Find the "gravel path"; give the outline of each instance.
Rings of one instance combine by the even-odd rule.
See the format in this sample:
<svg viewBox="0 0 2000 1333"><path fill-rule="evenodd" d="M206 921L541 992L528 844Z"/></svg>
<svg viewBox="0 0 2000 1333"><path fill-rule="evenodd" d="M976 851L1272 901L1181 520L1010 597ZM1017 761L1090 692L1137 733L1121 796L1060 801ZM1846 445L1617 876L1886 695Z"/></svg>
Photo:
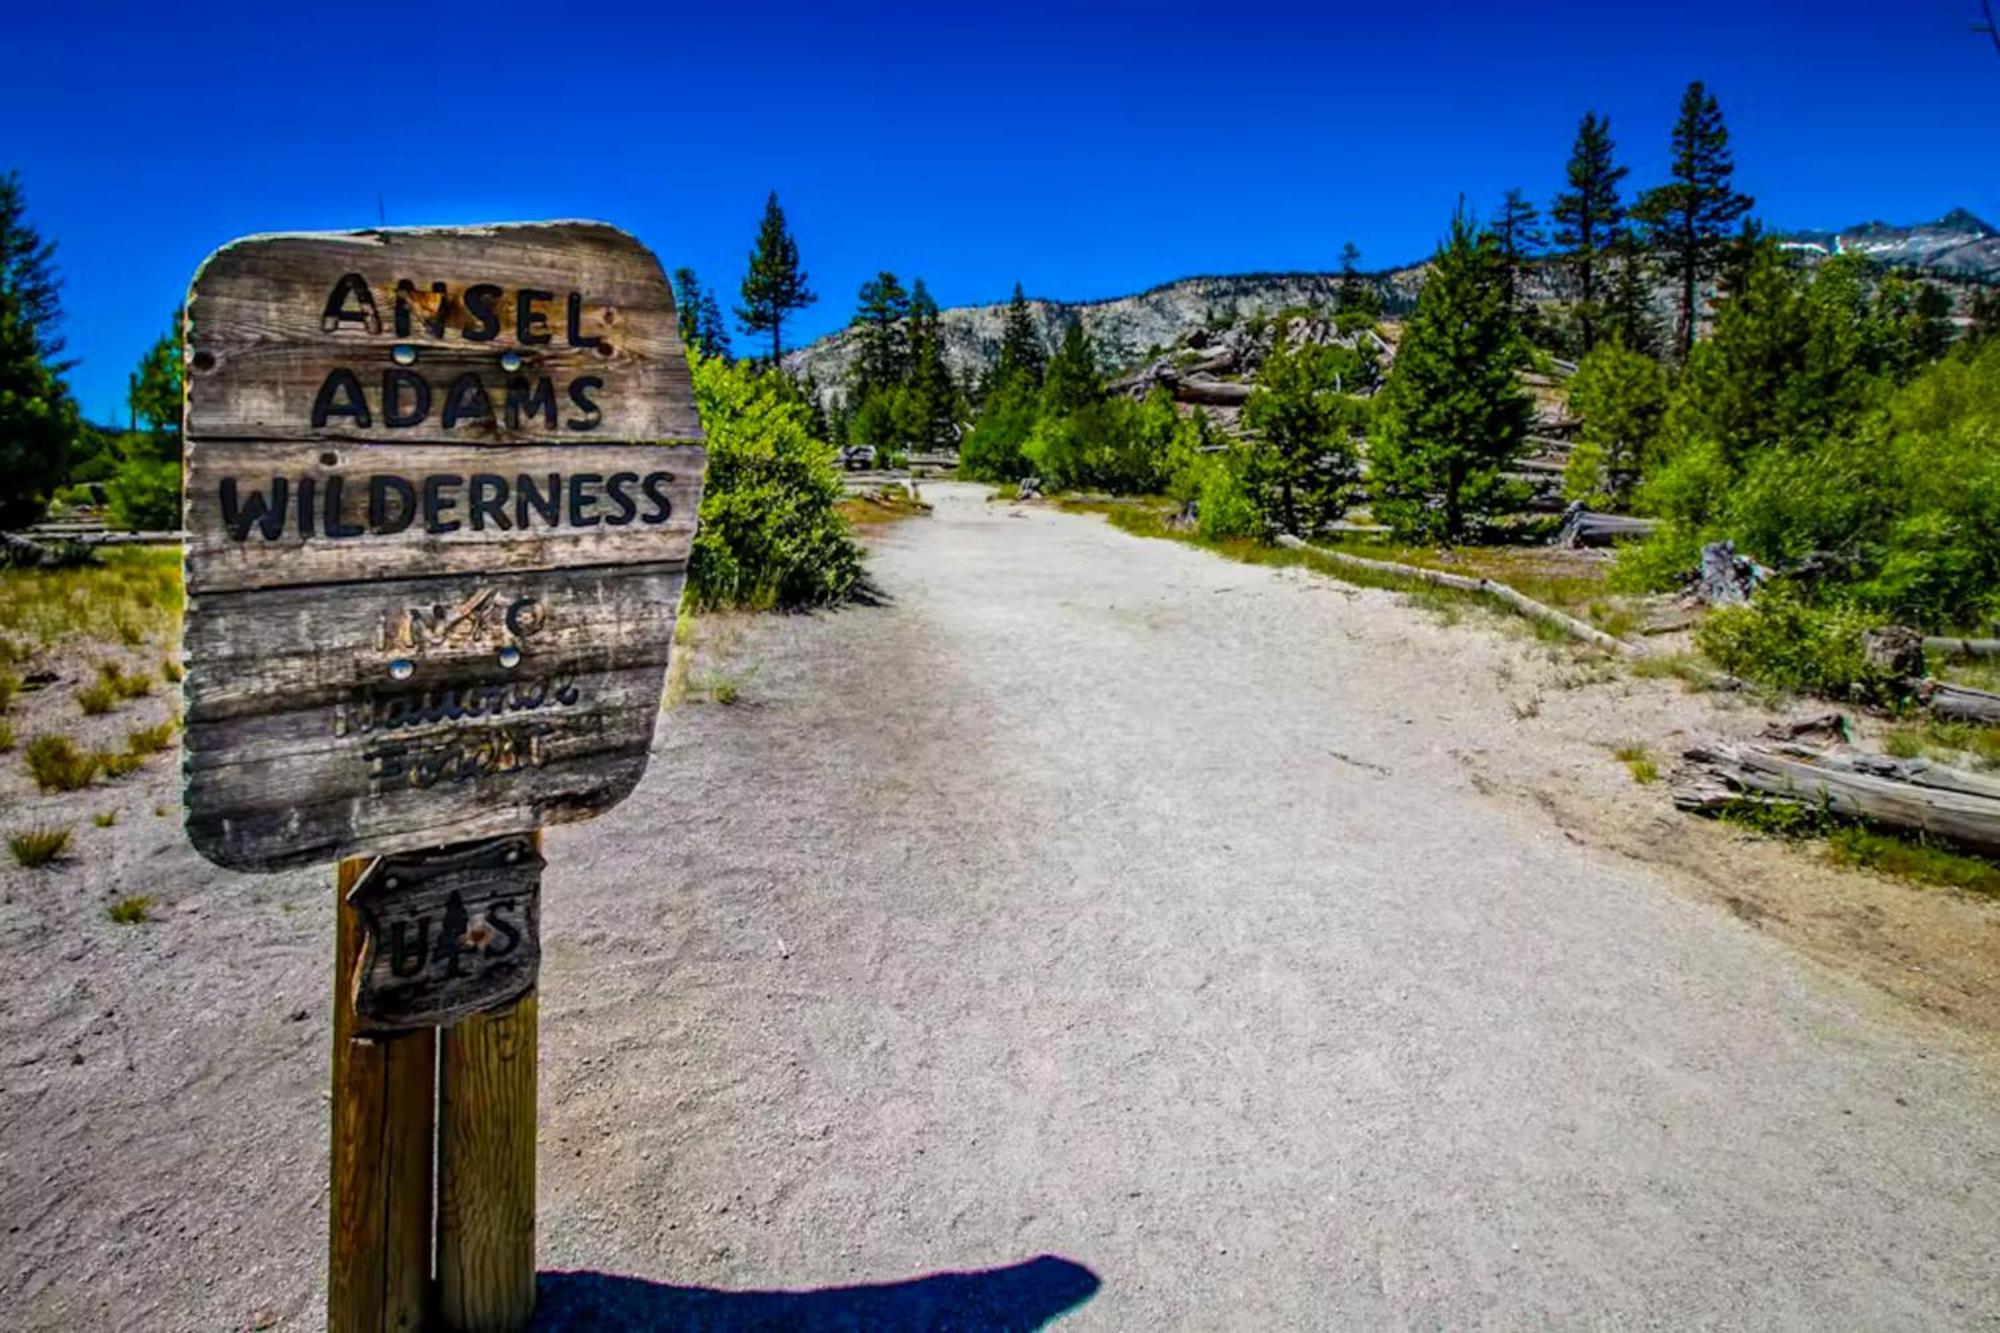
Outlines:
<svg viewBox="0 0 2000 1333"><path fill-rule="evenodd" d="M1438 628L1393 597L1126 536L1093 519L984 503L972 487L931 487L937 514L883 531L874 563L893 605L816 617L704 620L703 667L737 683L734 707L692 698L666 715L651 774L629 802L591 826L551 834L544 920L541 1244L547 1325L1025 1329L1052 1318L1073 1329L1551 1326L1975 1328L2000 1326L2000 1084L1990 1053L1669 886L1663 871L1576 841L1481 781L1466 726L1490 631ZM107 872L204 887L207 905L132 934L77 919L81 944L9 921L8 1037L41 1032L47 1058L4 1071L0 1325L27 1328L312 1328L323 1254L326 876L224 877L175 845ZM111 979L77 1003L63 956ZM38 888L13 892L11 914L58 911Z"/></svg>

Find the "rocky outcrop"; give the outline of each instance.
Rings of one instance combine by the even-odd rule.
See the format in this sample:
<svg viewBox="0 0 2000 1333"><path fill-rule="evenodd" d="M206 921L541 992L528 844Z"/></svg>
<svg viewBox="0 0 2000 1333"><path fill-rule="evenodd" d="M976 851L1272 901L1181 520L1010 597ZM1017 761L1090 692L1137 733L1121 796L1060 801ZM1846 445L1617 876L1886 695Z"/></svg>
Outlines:
<svg viewBox="0 0 2000 1333"><path fill-rule="evenodd" d="M1334 309L1341 277L1337 272L1293 272L1189 277L1133 295L1093 301L1030 300L1029 308L1047 346L1054 347L1072 322L1082 322L1108 370L1130 372L1193 343L1195 334L1241 332L1253 319ZM1782 243L1809 254L1859 253L1888 265L1918 269L1951 287L1961 299L1978 283L2000 281L2000 232L1961 208L1932 223L1902 228L1875 222L1837 232L1800 232L1781 235ZM993 304L945 309L940 318L946 360L956 375L977 376L998 356L1005 305ZM825 394L837 395L846 381L856 348L845 330L788 353L784 363L796 376L810 372ZM1429 266L1416 264L1365 275L1391 319L1411 309ZM1551 261L1528 265L1521 275L1523 295L1539 305L1573 299L1563 267ZM1670 322L1671 292L1663 284L1656 293L1662 323Z"/></svg>

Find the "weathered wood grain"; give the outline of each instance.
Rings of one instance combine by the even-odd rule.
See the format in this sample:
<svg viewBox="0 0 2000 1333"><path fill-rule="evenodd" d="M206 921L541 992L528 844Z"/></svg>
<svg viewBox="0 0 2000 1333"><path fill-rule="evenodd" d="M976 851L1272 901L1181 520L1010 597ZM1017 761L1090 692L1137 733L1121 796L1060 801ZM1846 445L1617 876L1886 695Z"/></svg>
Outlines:
<svg viewBox="0 0 2000 1333"><path fill-rule="evenodd" d="M539 963L539 893L543 862L532 834L511 836L377 859L347 896L364 922L364 942L354 981L354 1009L360 1029L374 1034L444 1026L515 1001L535 986Z"/></svg>
<svg viewBox="0 0 2000 1333"><path fill-rule="evenodd" d="M538 996L532 991L510 1009L471 1017L443 1031L439 1078L437 1265L440 1318L444 1328L465 1333L517 1333L530 1325L536 1297L535 1243L538 1017Z"/></svg>
<svg viewBox="0 0 2000 1333"><path fill-rule="evenodd" d="M189 836L206 857L233 868L267 870L364 851L383 855L587 818L620 800L644 773L707 463L670 293L657 261L626 234L598 224L555 224L252 238L217 251L196 278L189 305L185 806ZM407 328L397 330L398 292L406 292Z"/></svg>
<svg viewBox="0 0 2000 1333"><path fill-rule="evenodd" d="M314 445L237 441L190 449L186 483L188 593L445 574L517 572L593 564L685 561L697 522L706 451L697 446L586 443L495 448L460 445L358 444ZM274 535L247 516L260 499ZM405 487L417 512L397 531L387 531L406 513ZM233 487L235 526L230 525L225 485ZM371 526L371 502L379 508L380 527ZM608 493L612 478L619 478L617 500ZM547 521L545 505L555 506L556 522ZM553 477L561 494L548 496ZM282 481L282 510L274 503ZM329 536L329 528L354 534Z"/></svg>
<svg viewBox="0 0 2000 1333"><path fill-rule="evenodd" d="M567 385L580 375L598 377L601 419L587 434L599 440L671 441L701 438L670 287L651 253L623 231L598 223L540 223L484 227L255 236L234 242L208 257L189 292L186 436L194 447L215 440L385 439L517 442L579 435L567 429ZM395 367L419 373L433 388L432 412L426 423L390 430L373 402L368 425L342 415L312 426L314 402L334 367L351 368L372 398L384 371ZM542 420L462 420L448 431L442 424L444 389L465 373L483 376L490 394L513 373L535 382L545 373L560 387L563 409L553 430ZM466 296L481 283L498 289L492 338L473 342L464 335L485 332ZM519 293L549 293L529 307L545 314L547 343L521 341ZM376 318L326 321L329 299L349 273L365 278L367 300L344 293L343 311ZM410 332L398 335L394 321L399 282L412 283ZM596 346L569 346L567 297L573 291L580 295L579 333ZM433 283L447 286L442 331L435 335L426 320L438 312ZM414 349L414 360L400 368L392 353L399 346ZM519 368L502 367L501 356L519 356Z"/></svg>
<svg viewBox="0 0 2000 1333"><path fill-rule="evenodd" d="M643 776L648 756L645 742L658 709L656 691L650 700L614 710L599 707L560 726L544 723L462 724L403 741L401 763L439 774L428 786L405 785L380 777L382 760L360 744L190 770L187 830L197 849L220 864L265 871L332 858L358 846L398 851L588 819L624 798Z"/></svg>
<svg viewBox="0 0 2000 1333"><path fill-rule="evenodd" d="M366 857L341 861L336 874L336 917L330 1129L331 1185L329 1204L327 1323L332 1333L418 1333L427 1326L431 1297L432 1151L436 1045L433 1032L424 1029L381 1041L360 1034L353 1005L355 975L362 955L363 925L346 896L371 863Z"/></svg>
<svg viewBox="0 0 2000 1333"><path fill-rule="evenodd" d="M348 587L332 598L319 586L210 593L191 599L184 644L188 657L202 664L186 691L186 718L191 735L228 718L329 707L356 696L377 698L469 682L564 674L575 676L665 664L685 576L680 564L595 567L524 574L387 580ZM410 662L410 675L399 681L390 674L396 662ZM500 664L508 648L521 655L513 669Z"/></svg>
<svg viewBox="0 0 2000 1333"><path fill-rule="evenodd" d="M1956 774L1937 765L1908 766L1876 756L1861 761L1794 743L1695 746L1684 753L1691 766L1676 777L1674 800L1683 809L1711 812L1725 808L1741 794L1822 807L1836 814L1942 837L1985 855L2000 854L2000 800L1993 796L1991 783L1970 774Z"/></svg>

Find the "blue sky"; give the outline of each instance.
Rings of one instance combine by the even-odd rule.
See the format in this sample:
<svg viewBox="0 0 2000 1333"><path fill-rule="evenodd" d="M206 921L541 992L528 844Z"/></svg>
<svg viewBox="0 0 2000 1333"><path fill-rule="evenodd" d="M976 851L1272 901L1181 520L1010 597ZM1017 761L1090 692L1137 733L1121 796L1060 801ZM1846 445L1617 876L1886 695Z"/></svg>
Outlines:
<svg viewBox="0 0 2000 1333"><path fill-rule="evenodd" d="M943 305L1001 299L1018 278L1032 294L1071 299L1121 294L1190 273L1331 267L1351 237L1372 267L1426 254L1461 194L1484 210L1511 184L1544 202L1557 186L1576 120L1586 108L1608 113L1635 186L1659 178L1678 94L1691 77L1717 89L1734 136L1740 181L1769 223L1793 227L1927 219L1958 205L2000 220L2000 56L1971 28L1977 0L1841 3L1515 4L1119 4L716 5L355 3L345 5L25 5L9 16L8 113L0 164L21 171L34 221L60 244L75 390L94 419L122 420L125 375L167 320L202 256L231 237L260 231L357 227L391 225L594 216L625 227L732 298L767 189L779 190L821 300L787 332L787 345L844 324L859 284L881 267L924 277Z"/></svg>

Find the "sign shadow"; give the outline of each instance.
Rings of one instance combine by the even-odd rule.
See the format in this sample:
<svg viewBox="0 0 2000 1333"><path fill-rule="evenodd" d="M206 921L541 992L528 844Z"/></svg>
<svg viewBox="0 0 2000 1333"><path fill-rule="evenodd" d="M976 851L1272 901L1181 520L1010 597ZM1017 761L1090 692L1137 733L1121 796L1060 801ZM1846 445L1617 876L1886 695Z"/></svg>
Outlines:
<svg viewBox="0 0 2000 1333"><path fill-rule="evenodd" d="M1089 1268L1059 1256L1044 1255L1007 1267L967 1272L941 1272L897 1282L793 1291L737 1291L665 1284L635 1277L588 1271L543 1271L539 1276L538 1304L532 1329L549 1333L637 1333L668 1329L691 1333L782 1333L828 1330L885 1333L1031 1333L1091 1299L1102 1284Z"/></svg>

